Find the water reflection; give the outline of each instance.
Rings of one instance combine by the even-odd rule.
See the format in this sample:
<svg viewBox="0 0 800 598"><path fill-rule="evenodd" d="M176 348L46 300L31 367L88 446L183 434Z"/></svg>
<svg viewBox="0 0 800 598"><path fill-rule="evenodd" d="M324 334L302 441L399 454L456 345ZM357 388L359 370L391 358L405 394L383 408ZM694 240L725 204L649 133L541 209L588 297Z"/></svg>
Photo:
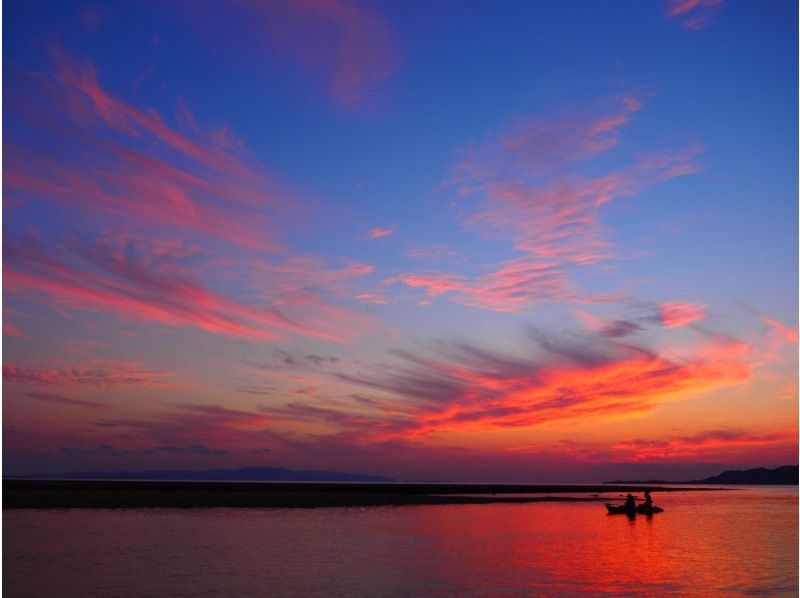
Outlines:
<svg viewBox="0 0 800 598"><path fill-rule="evenodd" d="M762 489L739 492L662 495L657 500L667 510L658 516L609 516L602 503L558 503L295 510L260 510L4 511L4 588L11 595L50 596L57 587L61 595L100 596L170 595L175 596L261 595L310 596L480 596L500 594L535 595L646 595L701 596L726 592L736 594L797 595L797 489Z"/></svg>

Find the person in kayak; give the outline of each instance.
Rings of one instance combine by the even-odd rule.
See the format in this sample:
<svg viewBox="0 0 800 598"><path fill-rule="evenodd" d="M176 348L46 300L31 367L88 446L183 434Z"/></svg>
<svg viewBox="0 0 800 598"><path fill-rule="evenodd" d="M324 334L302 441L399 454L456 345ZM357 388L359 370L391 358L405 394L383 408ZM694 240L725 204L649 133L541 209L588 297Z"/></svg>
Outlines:
<svg viewBox="0 0 800 598"><path fill-rule="evenodd" d="M649 491L645 491L644 494L645 498L644 502L642 506L643 510L649 511L653 509L653 502Z"/></svg>
<svg viewBox="0 0 800 598"><path fill-rule="evenodd" d="M630 511L634 511L636 508L635 500L632 494L628 493L626 499L624 506L626 510Z"/></svg>

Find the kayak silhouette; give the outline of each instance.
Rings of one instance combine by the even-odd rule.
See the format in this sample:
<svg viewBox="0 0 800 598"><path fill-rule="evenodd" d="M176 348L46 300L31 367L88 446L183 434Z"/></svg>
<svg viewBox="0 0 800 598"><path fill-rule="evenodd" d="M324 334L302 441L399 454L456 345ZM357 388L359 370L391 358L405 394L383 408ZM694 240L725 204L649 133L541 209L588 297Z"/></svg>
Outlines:
<svg viewBox="0 0 800 598"><path fill-rule="evenodd" d="M644 505L640 505L634 509L630 509L623 505L605 504L609 514L654 514L663 512L663 508L659 507L647 507Z"/></svg>

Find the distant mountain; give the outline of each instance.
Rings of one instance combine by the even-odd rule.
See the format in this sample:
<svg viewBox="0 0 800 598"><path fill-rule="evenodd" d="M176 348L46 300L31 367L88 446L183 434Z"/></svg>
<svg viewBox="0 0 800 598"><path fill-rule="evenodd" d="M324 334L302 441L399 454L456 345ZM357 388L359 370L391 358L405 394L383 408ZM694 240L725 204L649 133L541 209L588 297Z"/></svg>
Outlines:
<svg viewBox="0 0 800 598"><path fill-rule="evenodd" d="M798 485L799 470L797 466L783 466L772 470L761 468L745 470L736 470L726 471L718 475L699 480L682 481L682 482L658 480L617 480L603 483L616 484L709 484L732 485Z"/></svg>
<svg viewBox="0 0 800 598"><path fill-rule="evenodd" d="M721 474L701 480L696 480L688 483L703 484L724 484L747 485L784 485L789 484L797 485L798 481L799 471L798 466L783 466L772 470L760 468L745 470L738 470L726 471Z"/></svg>
<svg viewBox="0 0 800 598"><path fill-rule="evenodd" d="M80 479L159 480L232 481L309 481L322 482L326 481L345 482L397 482L391 477L340 472L309 470L297 470L273 467L247 467L237 469L189 470L155 470L133 471L77 472L38 474L17 477L45 479Z"/></svg>

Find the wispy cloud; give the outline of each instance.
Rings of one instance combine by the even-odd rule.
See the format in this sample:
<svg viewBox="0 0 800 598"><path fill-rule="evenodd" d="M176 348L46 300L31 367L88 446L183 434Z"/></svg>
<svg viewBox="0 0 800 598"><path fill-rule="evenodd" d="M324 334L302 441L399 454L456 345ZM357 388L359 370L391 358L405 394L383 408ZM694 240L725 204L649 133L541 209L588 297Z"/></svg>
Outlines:
<svg viewBox="0 0 800 598"><path fill-rule="evenodd" d="M214 290L197 279L196 268L189 265L196 257L190 248L182 245L170 245L120 234L106 234L92 243L73 239L66 246L49 249L37 242L5 247L5 285L11 293L32 292L42 294L50 305L85 311L108 311L122 318L155 323L172 327L192 327L216 334L249 339L276 340L290 333L338 341L350 340L372 325L370 318L324 300L319 294L327 285L335 292L349 278L370 271L361 265L351 264L340 270L326 270L318 265L312 268L307 260L288 260L282 267L260 262L250 268L269 273L263 280L265 290L261 304L249 305Z"/></svg>
<svg viewBox="0 0 800 598"><path fill-rule="evenodd" d="M27 336L23 331L14 325L9 323L3 322L3 335L16 337L23 338Z"/></svg>
<svg viewBox="0 0 800 598"><path fill-rule="evenodd" d="M388 284L400 282L410 287L422 288L430 297L445 296L457 302L476 307L498 311L514 312L524 309L535 303L560 300L590 303L614 300L614 296L608 296L581 294L574 286L563 271L556 263L532 262L524 257L499 264L496 270L478 277L436 272L413 274L403 274L384 281Z"/></svg>
<svg viewBox="0 0 800 598"><path fill-rule="evenodd" d="M61 49L53 50L56 67L49 78L37 73L17 77L16 90L8 102L30 125L50 135L50 145L33 147L13 139L14 154L4 164L4 186L16 195L33 200L54 202L69 210L79 210L91 216L99 212L152 229L179 230L205 238L213 238L252 249L275 251L281 247L272 218L289 207L290 191L252 157L227 129L201 129L184 107L178 115L185 131L169 126L156 111L140 109L111 94L100 83L93 65L78 62Z"/></svg>
<svg viewBox="0 0 800 598"><path fill-rule="evenodd" d="M145 449L144 453L164 453L182 455L223 455L228 454L228 450L216 448L210 448L203 444L193 444L186 446L158 446L151 449Z"/></svg>
<svg viewBox="0 0 800 598"><path fill-rule="evenodd" d="M267 49L273 57L286 61L317 81L336 102L345 106L360 106L375 96L389 79L400 64L400 52L397 37L388 20L380 13L380 5L346 0L281 0L266 2L255 0L235 0L225 6L211 7L200 15L190 10L187 17L193 19L205 18L204 31L210 41L231 48L230 40L216 35L211 20L217 18L236 25L237 35ZM238 57L243 60L252 61L252 56Z"/></svg>
<svg viewBox="0 0 800 598"><path fill-rule="evenodd" d="M684 327L696 321L704 319L706 315L706 306L696 303L672 302L661 304L658 316L662 325L668 328Z"/></svg>
<svg viewBox="0 0 800 598"><path fill-rule="evenodd" d="M127 417L103 419L93 422L95 426L111 431L117 429L125 431L126 437L133 431L143 439L149 439L156 442L163 447L189 447L197 445L224 447L230 444L236 445L243 437L267 428L270 418L266 414L233 409L217 405L189 404L174 404L169 411L154 414L147 417Z"/></svg>
<svg viewBox="0 0 800 598"><path fill-rule="evenodd" d="M378 227L368 230L365 236L367 239L374 240L388 237L394 234L396 227L392 226L390 227Z"/></svg>
<svg viewBox="0 0 800 598"><path fill-rule="evenodd" d="M577 440L562 440L556 450L547 446L522 446L511 449L512 453L550 454L548 458L565 460L579 464L644 464L651 471L658 464L683 463L695 466L699 463L756 463L762 465L766 463L781 463L796 450L797 430L785 427L745 429L734 427L718 427L687 433L658 433L650 437L632 436L609 443ZM688 475L681 479L689 479Z"/></svg>
<svg viewBox="0 0 800 598"><path fill-rule="evenodd" d="M723 4L723 0L667 0L667 14L669 18L675 18L680 19L683 27L689 30L697 30L707 25L710 19Z"/></svg>
<svg viewBox="0 0 800 598"><path fill-rule="evenodd" d="M108 404L74 398L51 393L39 392L29 392L25 394L25 396L34 400L58 404L95 409L103 409L111 407Z"/></svg>
<svg viewBox="0 0 800 598"><path fill-rule="evenodd" d="M291 417L304 421L320 418L359 433L363 441L380 441L457 431L483 431L500 428L536 426L550 421L613 418L645 413L666 402L689 399L715 389L741 384L751 378L756 362L747 345L734 339L711 337L699 343L689 355L677 359L607 337L556 337L535 331L531 335L534 358L503 355L461 343L438 343L433 353L398 352L401 363L364 373L338 373L342 381L370 390L374 394L347 409L294 404L264 409L280 419Z"/></svg>
<svg viewBox="0 0 800 598"><path fill-rule="evenodd" d="M620 131L642 107L642 94L630 92L593 108L568 112L561 115L525 119L504 133L475 148L470 149L465 157L455 168L454 179L462 185L491 181L511 175L524 173L528 176L539 176L547 174L568 164L580 161L609 150L618 144Z"/></svg>
<svg viewBox="0 0 800 598"><path fill-rule="evenodd" d="M587 265L612 257L613 249L600 223L599 214L601 208L616 199L633 197L648 187L673 178L695 173L697 168L693 161L701 151L699 147L691 147L675 152L662 152L641 158L632 165L604 176L586 179L575 176L544 178L536 177L528 182L522 182L516 177L503 175L486 178L484 174L461 187L463 193L477 192L486 198L486 204L468 219L468 224L490 237L513 239L515 249L526 254L532 259L556 260L564 264ZM526 171L519 171L519 176L526 176Z"/></svg>
<svg viewBox="0 0 800 598"><path fill-rule="evenodd" d="M94 240L85 240L96 233L73 234L62 246L50 247L28 240L7 245L5 281L9 291L43 297L48 305L75 310L111 312L118 317L174 327L192 327L216 334L269 341L297 334L338 341L350 340L373 325L372 319L341 304L366 291L350 287L350 280L370 274L373 266L348 260L340 267L327 265L330 260L290 254L277 237L277 219L294 209L294 196L278 177L259 164L227 127L212 129L201 127L184 103L180 103L173 127L155 111L136 107L103 88L93 65L75 60L59 47L52 51L56 69L47 77L39 73L20 77L11 105L36 135L15 137L13 157L4 162L6 188L29 202L52 202L68 212L78 227L96 231L99 224L106 230ZM235 272L245 284L238 287L246 302L224 291ZM47 133L50 144L30 147L30 139Z"/></svg>
<svg viewBox="0 0 800 598"><path fill-rule="evenodd" d="M58 386L89 386L102 389L108 389L123 386L169 386L174 373L165 371L148 369L137 363L109 360L105 359L79 365L72 365L61 368L47 369L23 366L11 363L3 364L3 377L6 383L19 383ZM35 393L34 399L55 401L58 396L41 393ZM61 402L67 402L65 397L61 397ZM76 402L73 398L69 402Z"/></svg>
<svg viewBox="0 0 800 598"><path fill-rule="evenodd" d="M791 328L772 318L764 314L758 314L761 319L768 325L770 329L777 338L779 343L784 344L797 344L798 340L798 333L795 328Z"/></svg>
<svg viewBox="0 0 800 598"><path fill-rule="evenodd" d="M59 454L66 457L126 457L132 455L132 451L126 449L122 449L115 446L103 443L95 446L83 447L58 447Z"/></svg>
<svg viewBox="0 0 800 598"><path fill-rule="evenodd" d="M751 452L755 449L777 446L791 446L796 442L797 430L781 430L765 432L748 431L735 428L720 428L687 435L670 435L663 439L641 439L637 438L613 444L609 449L617 460L650 462L697 459L707 460L718 459L723 455L733 452Z"/></svg>
<svg viewBox="0 0 800 598"><path fill-rule="evenodd" d="M490 272L478 276L436 272L410 273L395 277L391 281L424 288L430 296L446 295L455 301L498 311L519 311L533 304L546 301L605 302L620 299L616 293L588 294L576 287L568 270L594 264L617 256L618 252L601 223L600 210L614 200L634 197L651 186L674 178L695 173L699 169L694 161L703 148L692 146L676 151L663 151L640 156L630 165L599 176L580 176L575 169L575 164L612 149L618 144L620 131L641 108L641 95L629 93L591 110L580 111L557 118L534 118L476 148L471 148L456 166L449 182L464 197L477 200L477 207L471 210L465 221L466 225L486 238L510 242L518 257L494 264Z"/></svg>

